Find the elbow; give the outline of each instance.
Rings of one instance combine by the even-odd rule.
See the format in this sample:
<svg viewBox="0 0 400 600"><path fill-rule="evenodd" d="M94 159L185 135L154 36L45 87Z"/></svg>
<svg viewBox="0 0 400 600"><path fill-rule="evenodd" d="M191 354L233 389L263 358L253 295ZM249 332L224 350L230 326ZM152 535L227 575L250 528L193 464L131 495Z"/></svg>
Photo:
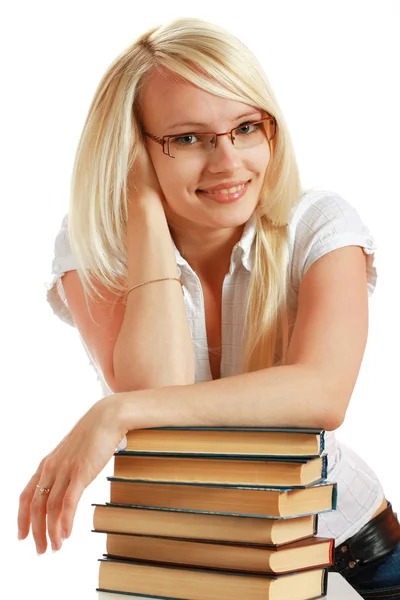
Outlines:
<svg viewBox="0 0 400 600"><path fill-rule="evenodd" d="M343 424L344 420L344 415L341 414L336 411L331 411L329 415L325 415L324 420L323 428L327 431L333 431L337 429Z"/></svg>
<svg viewBox="0 0 400 600"><path fill-rule="evenodd" d="M316 394L314 404L315 409L314 413L313 426L329 431L333 431L339 428L344 423L346 412L350 399L348 392L338 388L338 386L333 386L327 385L326 378L321 378L319 371L318 373L314 390Z"/></svg>
<svg viewBox="0 0 400 600"><path fill-rule="evenodd" d="M323 428L328 431L333 431L337 429L344 423L347 407L349 403L349 398L345 398L341 397L338 393L333 393L331 396L330 401L326 402L325 407L322 418L323 424ZM324 396L329 398L329 395Z"/></svg>

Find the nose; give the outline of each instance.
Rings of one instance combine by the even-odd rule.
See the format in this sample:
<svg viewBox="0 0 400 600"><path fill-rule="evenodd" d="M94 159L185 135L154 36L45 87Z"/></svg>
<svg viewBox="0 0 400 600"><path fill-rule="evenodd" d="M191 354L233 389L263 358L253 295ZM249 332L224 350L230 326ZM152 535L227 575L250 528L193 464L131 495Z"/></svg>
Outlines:
<svg viewBox="0 0 400 600"><path fill-rule="evenodd" d="M238 151L232 143L231 140L230 134L217 136L216 146L213 152L208 156L209 160L209 164L208 169L212 172L218 173L219 172L233 172L237 170L240 165L240 160Z"/></svg>

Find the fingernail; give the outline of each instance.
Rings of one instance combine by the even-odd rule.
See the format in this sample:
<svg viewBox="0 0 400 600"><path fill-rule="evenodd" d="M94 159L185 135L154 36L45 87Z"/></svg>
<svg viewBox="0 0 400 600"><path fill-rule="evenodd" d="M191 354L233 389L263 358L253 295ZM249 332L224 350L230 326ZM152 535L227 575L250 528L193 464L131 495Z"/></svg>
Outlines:
<svg viewBox="0 0 400 600"><path fill-rule="evenodd" d="M41 556L41 553L37 551L37 556Z"/></svg>
<svg viewBox="0 0 400 600"><path fill-rule="evenodd" d="M23 538L22 533L19 529L18 531L18 539L20 542Z"/></svg>
<svg viewBox="0 0 400 600"><path fill-rule="evenodd" d="M65 529L62 529L61 532L61 537L63 541L67 538L67 533Z"/></svg>

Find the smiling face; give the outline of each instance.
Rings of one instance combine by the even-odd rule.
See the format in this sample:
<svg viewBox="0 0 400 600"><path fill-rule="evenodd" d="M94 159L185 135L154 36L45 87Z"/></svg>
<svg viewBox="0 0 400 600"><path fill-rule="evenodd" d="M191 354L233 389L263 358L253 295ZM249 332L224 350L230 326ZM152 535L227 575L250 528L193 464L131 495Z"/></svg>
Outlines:
<svg viewBox="0 0 400 600"><path fill-rule="evenodd" d="M229 136L218 136L215 150L208 154L182 155L172 158L163 153L162 146L146 136L146 145L167 203L167 217L170 225L186 229L206 229L211 230L240 227L249 219L257 204L270 157L270 148L266 138L264 143L248 148L238 148L233 145ZM190 132L225 132L250 121L256 121L264 117L262 111L247 104L222 98L202 90L189 83L177 83L158 73L153 73L148 80L142 94L143 118L144 130L159 137L166 135L181 135ZM237 192L232 198L225 189L218 192L210 190L220 184Z"/></svg>

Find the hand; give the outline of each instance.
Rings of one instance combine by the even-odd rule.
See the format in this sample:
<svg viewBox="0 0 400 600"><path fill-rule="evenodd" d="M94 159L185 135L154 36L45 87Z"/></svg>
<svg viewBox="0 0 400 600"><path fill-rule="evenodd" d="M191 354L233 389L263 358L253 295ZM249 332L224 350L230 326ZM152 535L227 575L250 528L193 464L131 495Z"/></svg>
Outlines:
<svg viewBox="0 0 400 600"><path fill-rule="evenodd" d="M77 505L85 489L102 470L113 455L119 443L127 431L118 422L118 402L120 394L114 394L100 400L81 418L69 433L48 456L44 458L20 496L18 519L18 537L23 540L28 536L31 525L38 555L47 550L46 525L46 513L47 515L47 529L53 550L59 550L64 539L68 538L71 532ZM38 485L51 489L49 494L41 494Z"/></svg>
<svg viewBox="0 0 400 600"><path fill-rule="evenodd" d="M157 203L165 204L165 199L150 156L144 147L139 153L131 170L128 176L129 206L135 206L142 203L145 207L153 198Z"/></svg>

